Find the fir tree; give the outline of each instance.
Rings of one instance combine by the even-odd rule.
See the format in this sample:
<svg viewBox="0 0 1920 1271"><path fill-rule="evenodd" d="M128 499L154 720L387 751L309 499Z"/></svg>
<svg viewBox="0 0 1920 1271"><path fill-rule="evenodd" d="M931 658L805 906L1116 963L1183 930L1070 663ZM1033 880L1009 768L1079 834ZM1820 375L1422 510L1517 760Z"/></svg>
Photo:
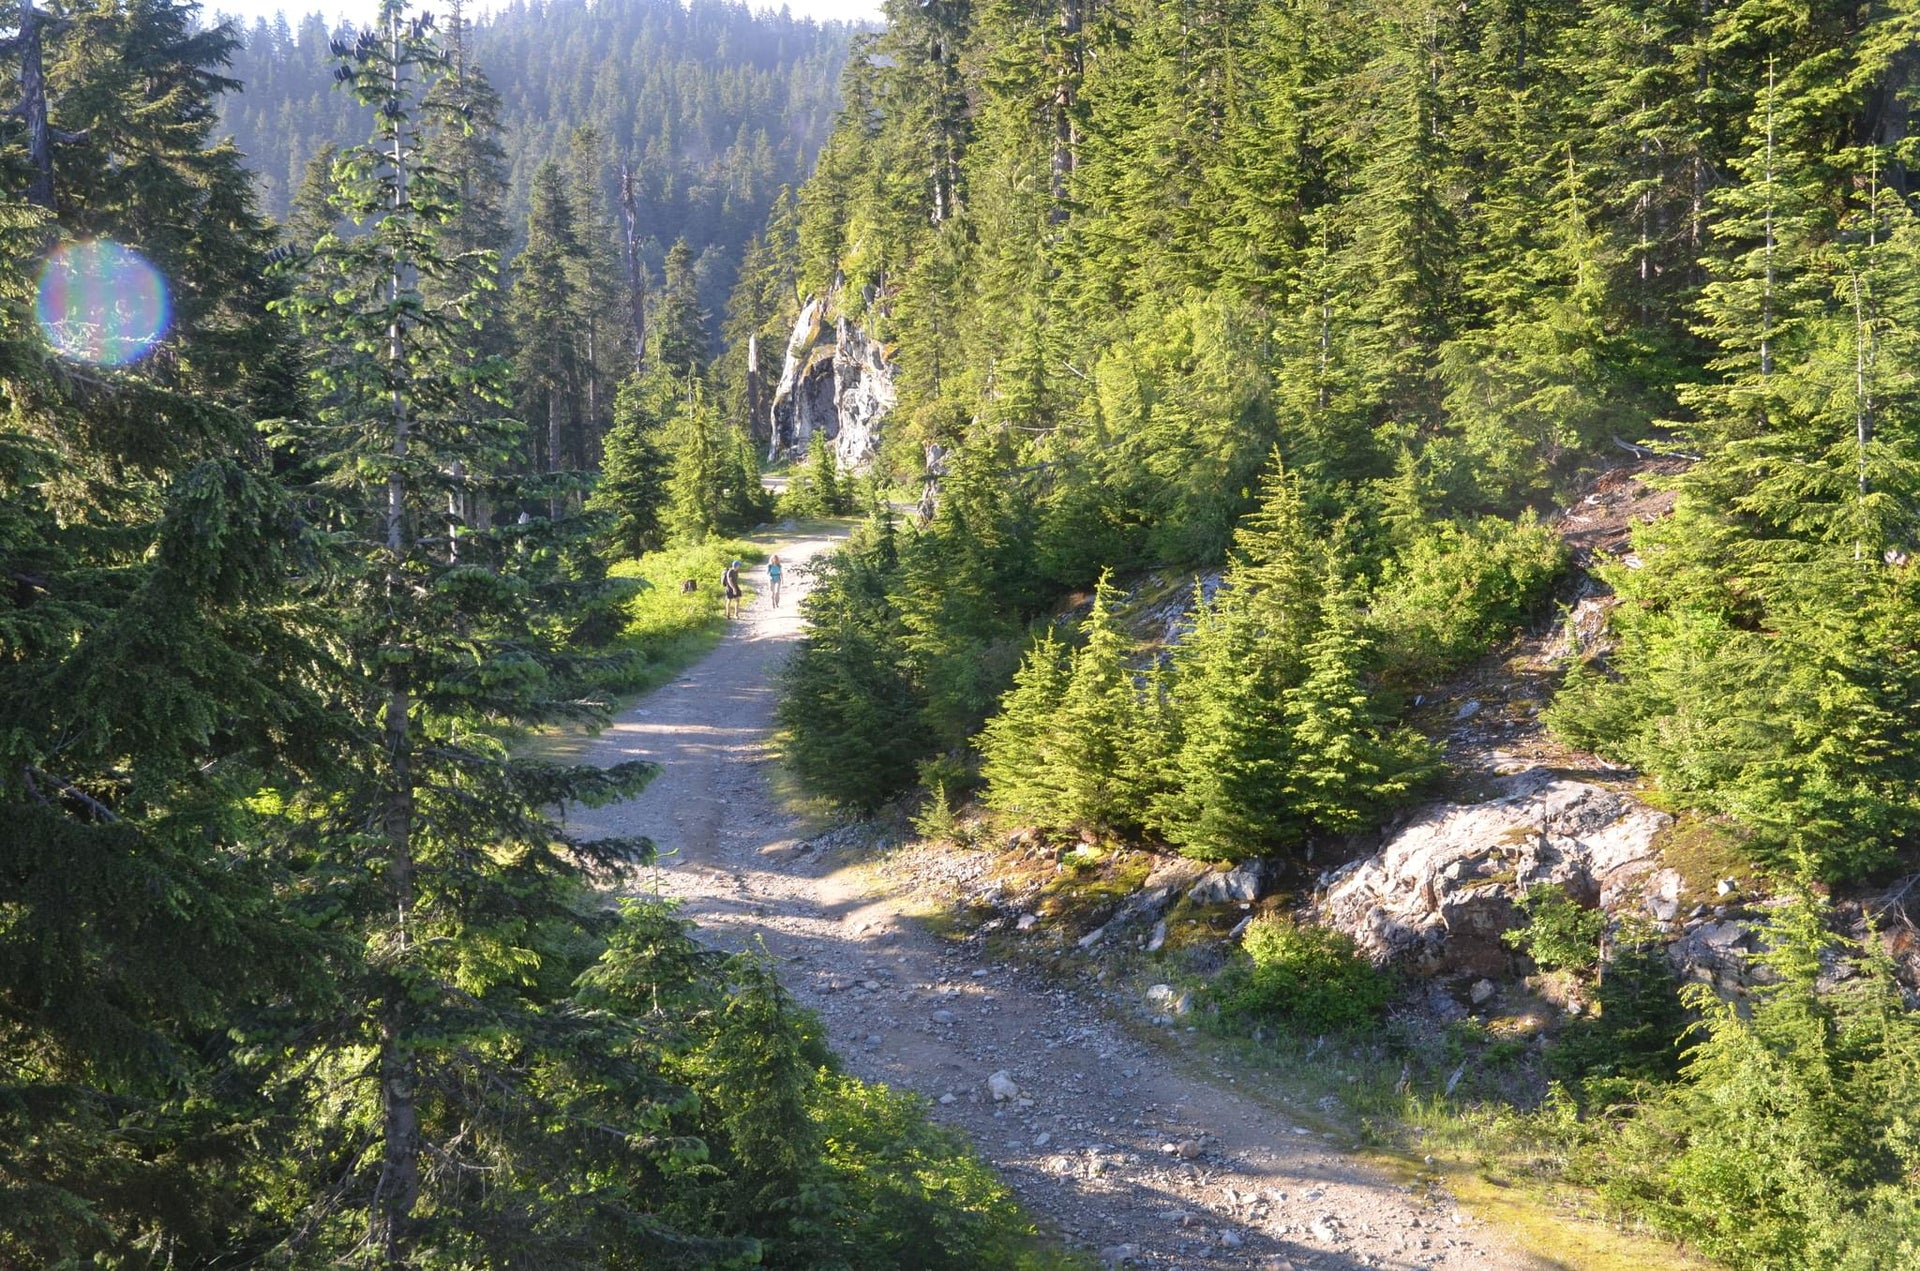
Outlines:
<svg viewBox="0 0 1920 1271"><path fill-rule="evenodd" d="M666 429L666 446L671 466L667 486L668 499L661 521L671 542L698 544L718 532L729 456L725 451L721 423L709 400L705 386L698 378L687 379L682 397Z"/></svg>
<svg viewBox="0 0 1920 1271"><path fill-rule="evenodd" d="M497 473L517 441L511 423L471 417L466 396L440 369L461 359L472 326L456 303L428 309L419 302L420 279L454 279L439 237L451 188L421 157L420 99L445 64L429 25L388 0L377 33L347 50L346 82L379 111L375 141L345 156L338 199L362 232L323 243L312 266L324 281L295 304L314 347L329 351L314 372L323 405L313 426L296 426L286 441L318 470L344 530L330 574L346 661L333 708L354 723L343 739L337 787L301 795L287 831L327 866L315 919L364 953L338 969L349 1010L305 1035L306 1071L339 1075L309 1090L308 1116L339 1149L292 1168L337 1173L312 1192L331 1199L287 1233L292 1248L361 1249L389 1265L453 1240L476 1249L507 1249L533 1237L506 1161L578 1113L547 1105L527 1075L572 1049L578 1063L595 1053L544 1029L534 973L557 931L592 925L571 907L578 879L642 852L641 842L569 843L545 810L568 798L633 791L652 774L644 763L599 773L508 759L470 740L469 719L540 720L579 710L548 695L565 684L560 658L537 637L505 537L476 533L469 548L491 547L492 565L453 555L433 532L450 470L474 479ZM630 1230L639 1215L608 1193L576 1213L576 1237L607 1221ZM464 1193L464 1169L488 1170L500 1186L486 1200Z"/></svg>
<svg viewBox="0 0 1920 1271"><path fill-rule="evenodd" d="M685 239L677 240L667 256L663 289L658 307L652 319L652 364L682 378L692 374L704 374L708 358L705 318L701 311L693 252Z"/></svg>
<svg viewBox="0 0 1920 1271"><path fill-rule="evenodd" d="M1285 695L1284 709L1290 740L1285 791L1292 815L1318 831L1344 834L1380 821L1388 810L1407 801L1438 768L1432 747L1412 733L1389 731L1363 679L1369 652L1357 599L1336 568L1323 584L1319 628L1304 649L1305 674L1300 684Z"/></svg>
<svg viewBox="0 0 1920 1271"><path fill-rule="evenodd" d="M1049 630L1029 648L1009 689L978 739L987 802L994 807L1051 825L1062 810L1062 794L1055 751L1056 718L1068 684L1067 654Z"/></svg>

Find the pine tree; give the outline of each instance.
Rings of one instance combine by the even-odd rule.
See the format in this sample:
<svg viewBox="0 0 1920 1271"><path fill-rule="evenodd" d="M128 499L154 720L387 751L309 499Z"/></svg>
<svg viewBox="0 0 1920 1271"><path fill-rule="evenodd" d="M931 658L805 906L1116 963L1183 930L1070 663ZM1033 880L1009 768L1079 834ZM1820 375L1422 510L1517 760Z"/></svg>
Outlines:
<svg viewBox="0 0 1920 1271"><path fill-rule="evenodd" d="M1285 791L1291 814L1304 824L1329 834L1347 833L1378 822L1388 810L1407 801L1439 767L1432 747L1413 734L1388 730L1363 679L1369 652L1357 598L1335 565L1323 585L1318 629L1304 650L1305 676L1283 699L1290 740Z"/></svg>
<svg viewBox="0 0 1920 1271"><path fill-rule="evenodd" d="M362 954L337 968L348 1009L306 1032L298 1071L338 1074L313 1085L294 1077L315 1132L340 1147L284 1168L320 1171L309 1194L327 1201L288 1232L292 1248L356 1249L389 1266L450 1241L499 1252L536 1237L526 1207L538 1182L505 1167L577 1117L629 1116L588 1099L573 1109L548 1103L529 1075L569 1054L569 1064L613 1062L583 1034L545 1024L536 970L564 932L594 925L572 907L580 878L643 852L641 842L571 843L546 810L567 799L633 792L652 772L638 763L603 772L511 760L473 738L468 721L552 719L575 711L560 656L540 639L515 571L517 529L474 534L458 557L434 531L451 472L495 478L516 443L513 424L470 416L466 394L442 371L463 358L472 327L456 303L428 309L419 302L420 279L454 279L439 236L451 187L421 156L420 98L445 65L428 21L408 18L402 0L387 0L376 30L345 51L346 82L378 109L375 140L344 157L339 201L359 222L360 233L323 243L312 266L325 283L303 291L294 306L314 346L329 353L313 371L323 404L313 425L294 425L287 442L324 475L312 495L332 501L344 530L328 583L345 657L332 708L353 721L338 760L339 784L297 795L289 833L324 864L328 883L316 919ZM605 1189L568 1218L575 1239L652 1224ZM467 1169L487 1171L495 1187L485 1198L465 1192Z"/></svg>
<svg viewBox="0 0 1920 1271"><path fill-rule="evenodd" d="M566 182L572 228L577 250L572 261L580 376L578 412L580 418L579 461L582 467L598 466L600 443L610 425L614 398L612 388L630 363L629 308L614 231L606 211L605 144L598 130L589 125L574 129L569 145Z"/></svg>
<svg viewBox="0 0 1920 1271"><path fill-rule="evenodd" d="M334 186L333 165L338 155L338 147L328 144L315 153L306 165L303 178L292 202L290 215L285 227L285 234L289 244L299 251L310 250L322 237L339 229L340 215L331 202Z"/></svg>
<svg viewBox="0 0 1920 1271"><path fill-rule="evenodd" d="M710 402L704 385L698 378L687 379L683 397L666 428L666 446L671 466L667 487L668 501L661 518L670 542L686 544L700 544L719 531L727 462L720 420Z"/></svg>
<svg viewBox="0 0 1920 1271"><path fill-rule="evenodd" d="M580 346L578 277L581 253L560 168L549 162L534 177L526 247L516 259L510 309L515 345L519 410L541 432L532 469L556 475L579 464L581 446L579 431L580 388L585 378ZM558 488L549 498L558 507Z"/></svg>
<svg viewBox="0 0 1920 1271"><path fill-rule="evenodd" d="M685 238L677 240L667 256L663 289L658 307L652 319L652 364L684 379L688 374L705 374L708 358L705 319L700 307L694 255Z"/></svg>
<svg viewBox="0 0 1920 1271"><path fill-rule="evenodd" d="M1126 641L1114 623L1114 609L1120 595L1103 574L1082 631L1083 639L1070 656L1066 683L1053 719L1049 777L1061 790L1057 815L1063 822L1119 832L1137 828L1144 818L1147 775L1140 763L1144 750L1137 726L1139 690L1128 657Z"/></svg>
<svg viewBox="0 0 1920 1271"><path fill-rule="evenodd" d="M612 515L612 540L624 554L634 557L663 545L662 515L666 506L669 464L662 446L663 427L656 383L634 376L622 384L614 408L614 426L605 439L602 469L588 509Z"/></svg>
<svg viewBox="0 0 1920 1271"><path fill-rule="evenodd" d="M999 708L980 735L978 745L989 805L1051 826L1064 810L1055 747L1058 730L1056 720L1068 683L1067 653L1049 630L1029 648Z"/></svg>

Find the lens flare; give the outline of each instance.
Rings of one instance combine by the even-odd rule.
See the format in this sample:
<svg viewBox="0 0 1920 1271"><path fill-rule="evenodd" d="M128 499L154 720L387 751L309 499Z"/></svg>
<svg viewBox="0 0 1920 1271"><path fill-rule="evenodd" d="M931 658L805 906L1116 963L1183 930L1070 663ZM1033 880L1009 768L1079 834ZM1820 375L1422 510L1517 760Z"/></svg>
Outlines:
<svg viewBox="0 0 1920 1271"><path fill-rule="evenodd" d="M55 350L69 359L104 366L126 365L144 356L165 333L170 319L167 287L159 271L138 252L108 239L65 244L55 250L40 274L35 314L43 335Z"/></svg>

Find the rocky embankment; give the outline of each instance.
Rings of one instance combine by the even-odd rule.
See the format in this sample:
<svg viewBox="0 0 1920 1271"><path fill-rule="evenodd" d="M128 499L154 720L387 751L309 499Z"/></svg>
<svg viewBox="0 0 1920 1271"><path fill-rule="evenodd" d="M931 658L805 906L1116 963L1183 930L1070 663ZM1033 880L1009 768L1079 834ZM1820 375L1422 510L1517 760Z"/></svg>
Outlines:
<svg viewBox="0 0 1920 1271"><path fill-rule="evenodd" d="M1536 768L1499 779L1497 796L1481 803L1442 803L1419 810L1389 831L1380 850L1325 876L1315 908L1324 923L1349 934L1374 961L1435 977L1501 978L1514 972L1515 955L1501 937L1523 920L1516 903L1531 889L1553 884L1584 906L1600 908L1616 919L1636 920L1670 939L1669 956L1682 976L1710 981L1726 992L1744 985L1754 932L1736 880L1714 879L1712 895L1699 895L1680 872L1664 865L1659 845L1673 819L1617 791Z"/></svg>

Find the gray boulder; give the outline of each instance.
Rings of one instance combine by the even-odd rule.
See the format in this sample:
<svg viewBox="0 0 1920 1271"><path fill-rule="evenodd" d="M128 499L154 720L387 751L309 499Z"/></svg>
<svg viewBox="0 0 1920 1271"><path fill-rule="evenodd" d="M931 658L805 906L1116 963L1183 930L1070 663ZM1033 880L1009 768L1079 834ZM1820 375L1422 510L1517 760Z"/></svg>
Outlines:
<svg viewBox="0 0 1920 1271"><path fill-rule="evenodd" d="M1504 780L1498 797L1479 804L1437 804L1416 815L1373 855L1347 865L1324 879L1318 907L1326 924L1349 934L1376 963L1402 963L1425 973L1466 973L1499 976L1510 967L1510 953L1499 937L1518 921L1514 903L1529 888L1556 883L1578 902L1613 909L1640 902L1641 887L1658 866L1655 844L1672 819L1616 792L1535 769Z"/></svg>

